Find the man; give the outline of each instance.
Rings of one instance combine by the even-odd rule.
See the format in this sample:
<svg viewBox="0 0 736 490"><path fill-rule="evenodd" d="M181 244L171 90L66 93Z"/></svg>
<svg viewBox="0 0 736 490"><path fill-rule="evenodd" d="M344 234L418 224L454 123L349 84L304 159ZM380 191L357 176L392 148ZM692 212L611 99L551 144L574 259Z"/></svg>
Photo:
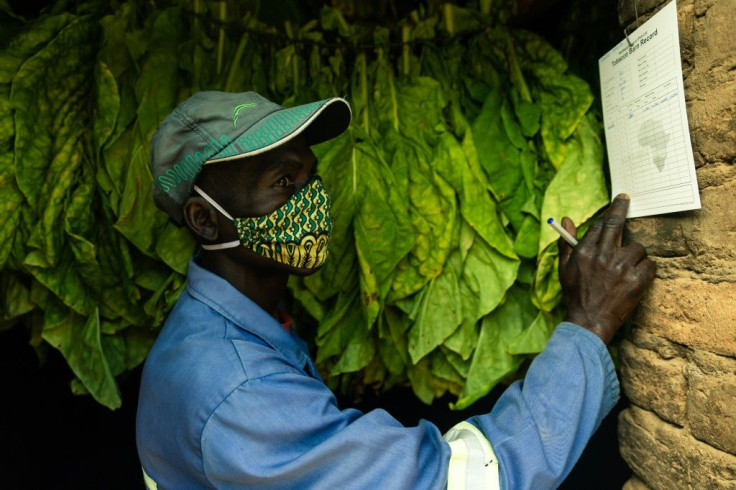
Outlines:
<svg viewBox="0 0 736 490"><path fill-rule="evenodd" d="M193 233L203 249L189 264L186 290L172 311L148 357L142 379L137 422L137 442L147 487L152 488L491 488L554 488L567 476L589 438L618 399L618 382L605 345L637 304L654 275L654 266L638 243L622 246L622 233L629 199L620 195L574 248L560 240L560 276L568 315L530 367L524 381L510 385L490 414L477 415L442 435L434 424L424 420L416 427L404 427L383 410L362 413L338 408L334 397L321 380L304 344L290 328L288 316L277 308L291 274L311 274L324 263L330 230L329 199L316 174L316 159L309 146L343 133L350 121L350 106L338 97L286 110L252 92L240 94L203 92L183 102L162 124L152 141L151 166L156 204ZM574 223L564 218L563 227L576 236Z"/></svg>

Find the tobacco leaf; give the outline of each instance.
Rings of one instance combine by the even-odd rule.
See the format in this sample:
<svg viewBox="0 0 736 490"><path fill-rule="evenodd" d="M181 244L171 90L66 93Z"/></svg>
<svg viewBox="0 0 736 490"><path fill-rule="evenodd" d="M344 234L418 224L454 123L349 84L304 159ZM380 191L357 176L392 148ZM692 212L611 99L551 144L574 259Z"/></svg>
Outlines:
<svg viewBox="0 0 736 490"><path fill-rule="evenodd" d="M86 317L79 315L56 302L52 301L47 304L42 335L43 339L62 353L73 372L81 381L86 389L102 404L112 409L117 408L121 405L121 398L110 366L102 348L99 313L95 311Z"/></svg>
<svg viewBox="0 0 736 490"><path fill-rule="evenodd" d="M466 408L483 396L487 395L495 385L507 376L514 373L518 368L523 360L523 356L516 356L510 353L509 349L512 342L534 319L534 309L530 304L528 294L521 288L515 286L508 291L505 302L496 310L482 319L478 345L473 355L466 382L457 402L453 404L453 408L460 409Z"/></svg>
<svg viewBox="0 0 736 490"><path fill-rule="evenodd" d="M405 199L397 191L393 175L390 169L380 156L375 147L362 143L358 143L353 154L354 168L356 175L356 211L353 223L356 249L360 274L361 296L366 324L370 328L378 316L381 306L391 286L391 280L397 264L413 248L416 238L406 208Z"/></svg>

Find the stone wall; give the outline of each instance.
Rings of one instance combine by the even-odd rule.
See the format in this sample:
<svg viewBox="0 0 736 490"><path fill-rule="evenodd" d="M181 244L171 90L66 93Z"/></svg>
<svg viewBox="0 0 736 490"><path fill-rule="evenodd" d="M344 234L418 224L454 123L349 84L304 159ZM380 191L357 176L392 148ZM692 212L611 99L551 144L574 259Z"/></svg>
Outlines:
<svg viewBox="0 0 736 490"><path fill-rule="evenodd" d="M685 0L677 2L685 94L702 204L702 210L631 220L628 226L631 237L644 245L658 266L657 279L632 319L634 327L620 349L622 387L632 405L619 416L619 444L622 455L634 472L634 477L625 485L625 489L736 488L736 164L736 0ZM636 25L634 6L642 22L667 2L659 0L619 0L619 22L631 32Z"/></svg>

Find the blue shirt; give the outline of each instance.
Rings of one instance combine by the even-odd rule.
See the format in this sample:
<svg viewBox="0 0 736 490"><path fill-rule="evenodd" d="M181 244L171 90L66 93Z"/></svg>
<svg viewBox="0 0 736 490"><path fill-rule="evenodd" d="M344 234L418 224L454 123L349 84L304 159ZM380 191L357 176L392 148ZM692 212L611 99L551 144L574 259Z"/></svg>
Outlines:
<svg viewBox="0 0 736 490"><path fill-rule="evenodd" d="M354 409L339 409L333 394L323 383L303 342L221 277L204 269L190 260L186 289L169 316L145 363L137 415L137 446L144 472L162 488L443 488L447 483L451 449L434 423L422 420L416 427L404 427L383 409L364 413ZM555 488L569 473L591 435L618 399L619 385L606 347L596 335L572 323L559 324L544 350L532 363L524 380L511 384L490 412L467 420L489 440L499 464L501 489Z"/></svg>

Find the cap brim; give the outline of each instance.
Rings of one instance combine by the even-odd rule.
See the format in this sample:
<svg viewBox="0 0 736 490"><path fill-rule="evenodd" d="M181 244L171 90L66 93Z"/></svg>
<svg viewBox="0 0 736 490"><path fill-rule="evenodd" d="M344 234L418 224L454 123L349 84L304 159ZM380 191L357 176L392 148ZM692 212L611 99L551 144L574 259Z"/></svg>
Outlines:
<svg viewBox="0 0 736 490"><path fill-rule="evenodd" d="M271 141L266 141L261 144L253 144L247 139L254 130L250 128L215 155L206 161L205 164L217 163L261 154L284 144L303 134L308 144L312 145L327 141L338 136L348 128L352 117L350 106L343 98L336 97L327 99L310 114L304 115L299 112L312 104L281 109L266 116L259 123L259 127L268 127L270 123L275 128L284 132ZM295 119L296 123L290 128L282 123L276 123L277 118L287 118L293 114L299 114ZM298 117L303 116L303 121ZM217 155L227 155L222 157Z"/></svg>

